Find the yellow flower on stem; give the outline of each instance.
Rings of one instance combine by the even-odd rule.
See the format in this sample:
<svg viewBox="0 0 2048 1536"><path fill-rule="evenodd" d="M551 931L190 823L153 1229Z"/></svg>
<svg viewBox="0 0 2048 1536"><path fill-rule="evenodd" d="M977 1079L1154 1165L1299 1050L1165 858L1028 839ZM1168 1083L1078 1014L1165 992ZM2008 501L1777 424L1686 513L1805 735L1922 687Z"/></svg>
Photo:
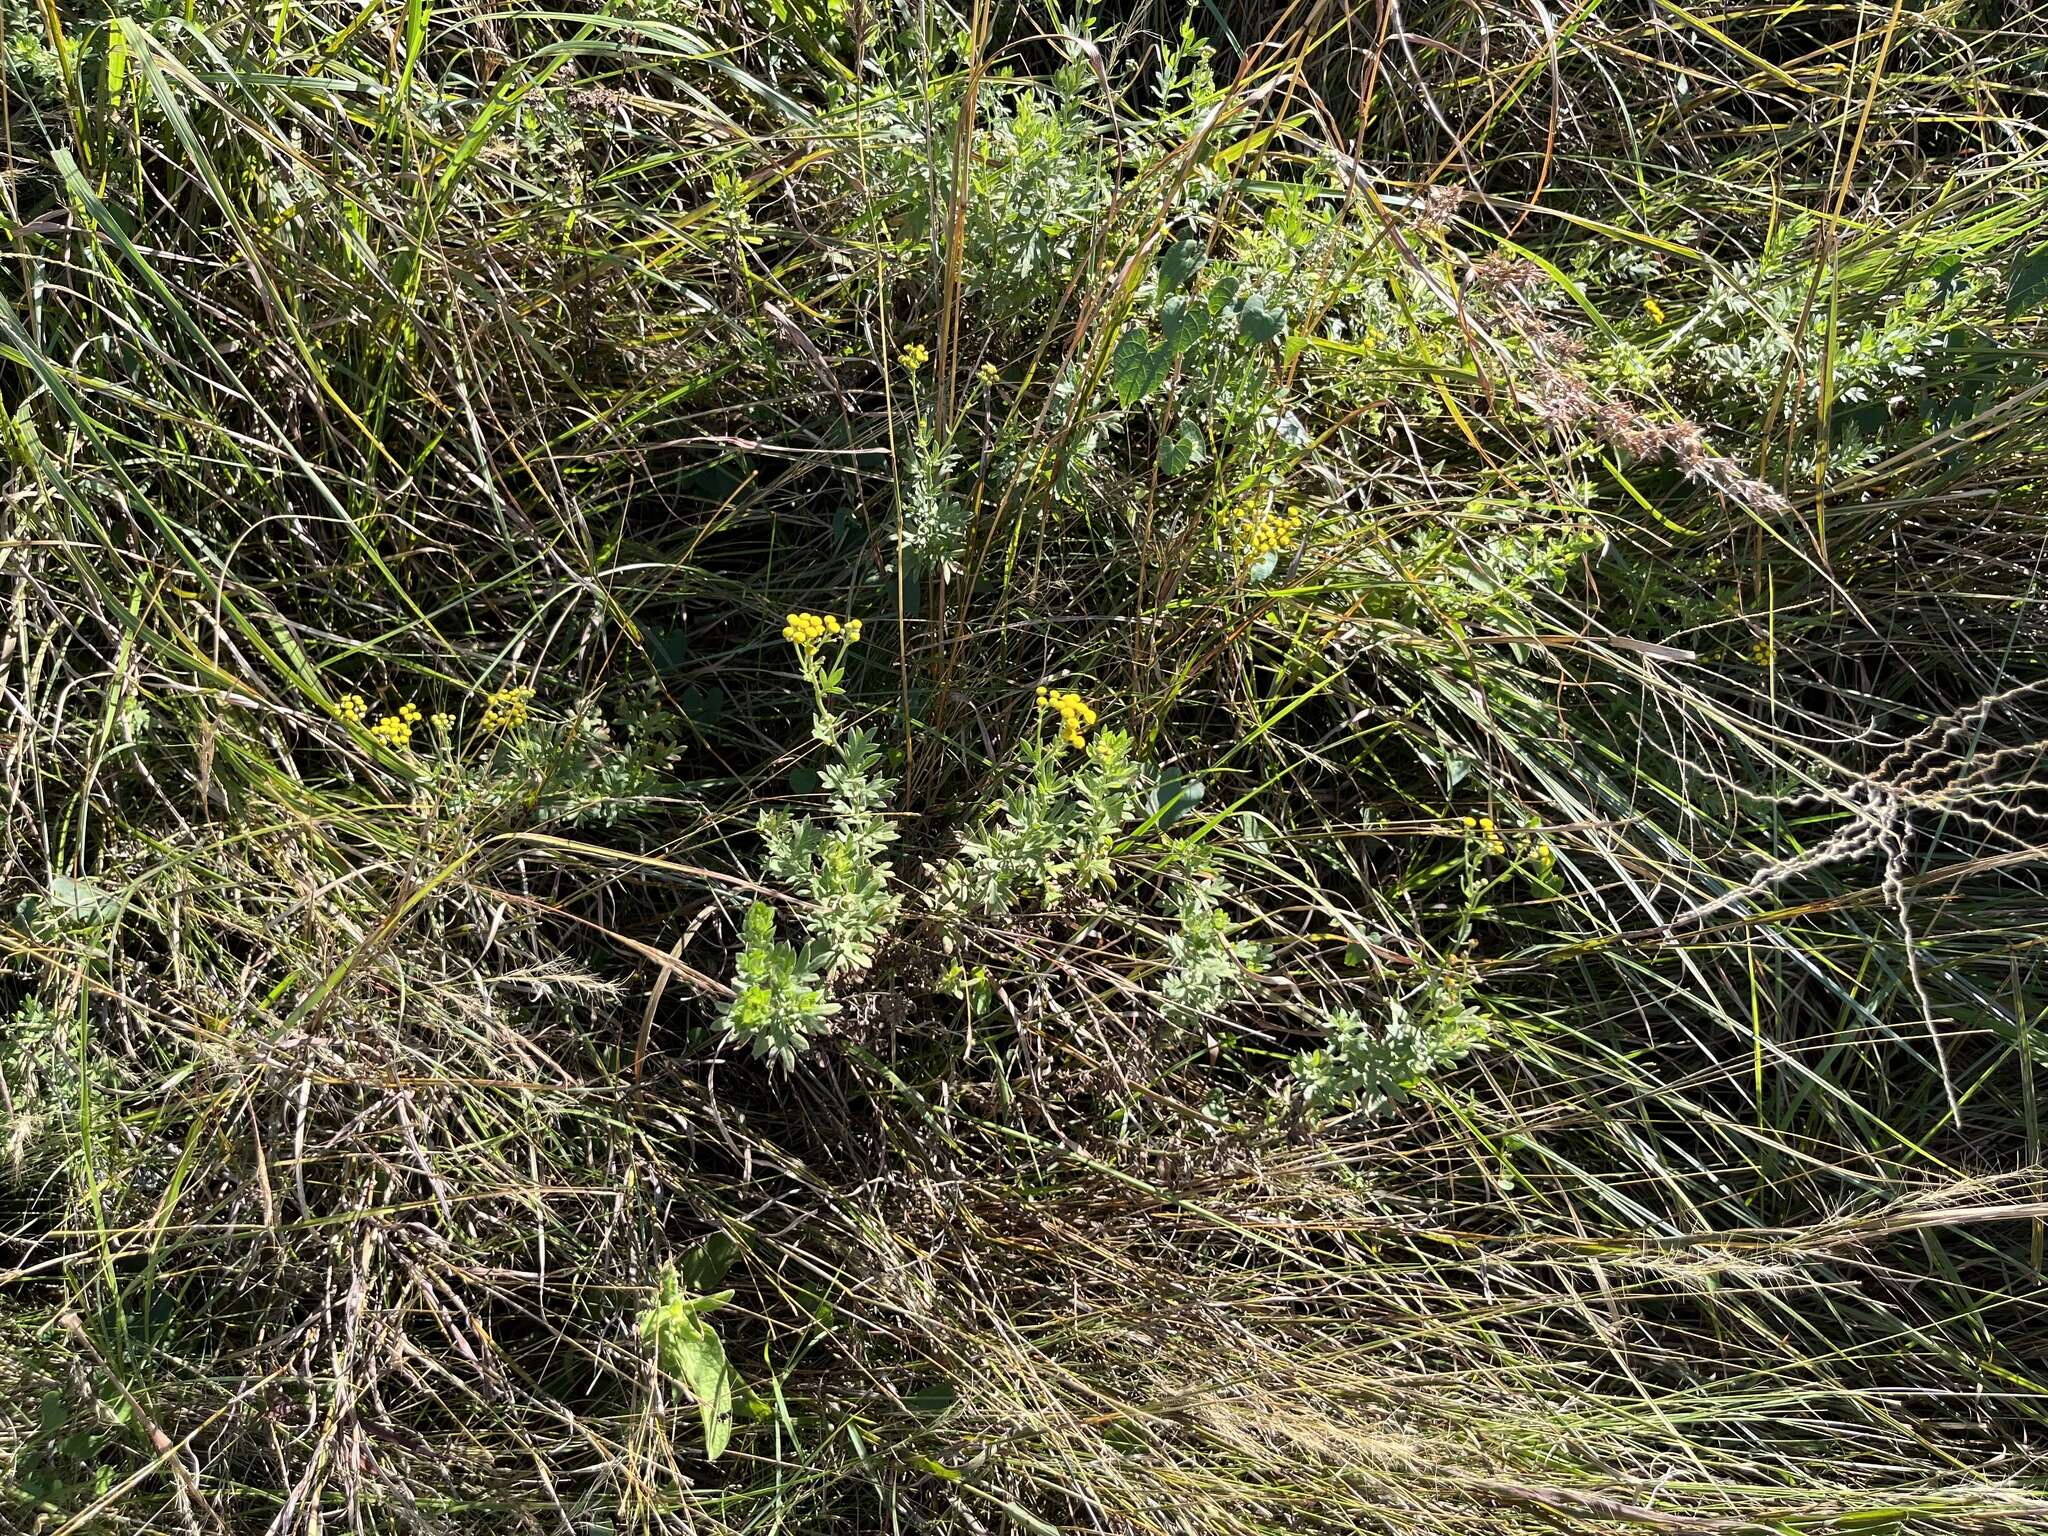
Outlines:
<svg viewBox="0 0 2048 1536"><path fill-rule="evenodd" d="M369 734L378 741L396 751L409 749L412 733L411 723L396 715L385 715L376 724L370 727Z"/></svg>
<svg viewBox="0 0 2048 1536"><path fill-rule="evenodd" d="M481 723L485 730L500 731L514 729L527 723L529 716L529 705L534 695L534 689L524 686L514 686L496 690L487 696Z"/></svg>
<svg viewBox="0 0 2048 1536"><path fill-rule="evenodd" d="M1036 693L1038 707L1056 712L1059 719L1061 738L1066 745L1077 748L1085 746L1085 732L1097 723L1097 714L1077 692L1053 690L1040 685Z"/></svg>
<svg viewBox="0 0 2048 1536"><path fill-rule="evenodd" d="M803 655L813 655L829 639L837 638L848 644L858 641L861 634L861 621L857 619L842 621L835 616L804 612L793 612L788 615L781 635Z"/></svg>

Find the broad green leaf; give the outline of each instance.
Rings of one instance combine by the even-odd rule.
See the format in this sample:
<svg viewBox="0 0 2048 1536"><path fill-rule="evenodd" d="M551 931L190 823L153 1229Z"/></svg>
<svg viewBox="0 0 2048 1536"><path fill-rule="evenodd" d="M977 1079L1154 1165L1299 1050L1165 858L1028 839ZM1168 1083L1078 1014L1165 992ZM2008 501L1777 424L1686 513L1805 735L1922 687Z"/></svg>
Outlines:
<svg viewBox="0 0 2048 1536"><path fill-rule="evenodd" d="M2009 275L2005 310L2008 318L2015 318L2039 308L2048 300L2048 242L2034 247L2016 258Z"/></svg>
<svg viewBox="0 0 2048 1536"><path fill-rule="evenodd" d="M1166 301L1161 310L1161 326L1170 355L1177 355L1197 340L1206 329L1210 318L1206 309L1186 295L1176 295Z"/></svg>
<svg viewBox="0 0 2048 1536"><path fill-rule="evenodd" d="M720 1337L704 1316L731 1298L731 1291L696 1296L686 1288L673 1262L662 1267L654 1303L638 1316L638 1333L653 1346L656 1363L663 1372L682 1383L699 1408L704 1430L707 1457L714 1460L730 1442L733 1419L733 1378Z"/></svg>
<svg viewBox="0 0 2048 1536"><path fill-rule="evenodd" d="M53 873L50 883L50 899L58 920L66 925L81 927L100 927L112 922L120 913L125 903L124 897L92 881Z"/></svg>
<svg viewBox="0 0 2048 1536"><path fill-rule="evenodd" d="M1163 772L1148 796L1148 816L1160 830L1170 827L1201 803L1206 795L1206 787L1200 779L1182 775L1178 770L1169 768Z"/></svg>
<svg viewBox="0 0 2048 1536"><path fill-rule="evenodd" d="M1239 307L1236 318L1240 334L1257 343L1263 344L1277 339L1285 330L1285 317L1269 306L1261 296L1254 294L1247 297Z"/></svg>
<svg viewBox="0 0 2048 1536"><path fill-rule="evenodd" d="M1112 356L1112 385L1119 402L1127 409L1134 406L1157 388L1164 380L1170 367L1172 354L1169 347L1152 348L1141 329L1133 327L1123 333Z"/></svg>
<svg viewBox="0 0 2048 1536"><path fill-rule="evenodd" d="M704 1430L707 1459L716 1459L729 1444L733 1423L732 1376L720 1338L713 1328L697 1318L689 1318L688 1325L667 1343L665 1363L672 1374L683 1382L698 1405Z"/></svg>
<svg viewBox="0 0 2048 1536"><path fill-rule="evenodd" d="M714 1232L707 1236L685 1255L679 1267L680 1279L693 1289L702 1292L709 1292L722 1281L741 1251L739 1244L725 1232Z"/></svg>
<svg viewBox="0 0 2048 1536"><path fill-rule="evenodd" d="M1175 430L1162 438L1159 448L1159 461L1161 472L1168 476L1177 475L1206 460L1207 452L1201 431L1192 420L1183 419Z"/></svg>
<svg viewBox="0 0 2048 1536"><path fill-rule="evenodd" d="M1158 290L1163 295L1176 292L1184 287L1205 260L1204 246L1200 240L1186 239L1174 243L1161 254L1158 264Z"/></svg>

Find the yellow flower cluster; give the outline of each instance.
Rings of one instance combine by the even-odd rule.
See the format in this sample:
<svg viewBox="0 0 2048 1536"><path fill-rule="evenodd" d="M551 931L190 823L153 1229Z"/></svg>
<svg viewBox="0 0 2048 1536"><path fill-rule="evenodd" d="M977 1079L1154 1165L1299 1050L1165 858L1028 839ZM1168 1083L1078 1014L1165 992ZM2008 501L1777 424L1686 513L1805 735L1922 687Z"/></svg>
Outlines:
<svg viewBox="0 0 2048 1536"><path fill-rule="evenodd" d="M1305 522L1298 512L1278 510L1247 505L1229 515L1230 531L1241 559L1250 564L1267 555L1277 555L1300 539Z"/></svg>
<svg viewBox="0 0 2048 1536"><path fill-rule="evenodd" d="M1643 302L1644 311L1653 322L1660 325L1666 322L1667 314L1664 308L1654 296L1646 296Z"/></svg>
<svg viewBox="0 0 2048 1536"><path fill-rule="evenodd" d="M1555 852L1541 834L1541 824L1533 821L1523 828L1502 831L1490 816L1468 816L1461 817L1462 825L1478 839L1485 855L1491 857L1504 857L1512 849L1520 856L1528 860L1539 874L1547 877L1555 866Z"/></svg>
<svg viewBox="0 0 2048 1536"><path fill-rule="evenodd" d="M401 751L409 748L414 728L423 717L415 703L401 703L396 713L383 715L367 729L373 739L394 750ZM361 726L368 720L370 707L366 698L359 694L349 694L335 702L334 711L337 718L350 725Z"/></svg>
<svg viewBox="0 0 2048 1536"><path fill-rule="evenodd" d="M1507 844L1500 834L1493 819L1488 816L1473 817L1468 815L1462 818L1463 825L1468 829L1478 832L1488 854L1494 856L1505 855Z"/></svg>
<svg viewBox="0 0 2048 1536"><path fill-rule="evenodd" d="M529 705L534 695L534 689L524 686L513 686L496 690L487 696L481 723L485 730L501 731L515 729L527 723L529 716Z"/></svg>
<svg viewBox="0 0 2048 1536"><path fill-rule="evenodd" d="M383 716L368 730L371 736L394 750L406 750L410 745L414 725L421 719L421 713L416 706L408 702L401 705L397 713Z"/></svg>
<svg viewBox="0 0 2048 1536"><path fill-rule="evenodd" d="M921 368L929 359L929 353L925 347L918 343L912 343L903 349L898 359L907 370L914 372Z"/></svg>
<svg viewBox="0 0 2048 1536"><path fill-rule="evenodd" d="M445 734L452 730L454 723L454 718L452 714L445 712L437 712L429 718L429 723L436 732Z"/></svg>
<svg viewBox="0 0 2048 1536"><path fill-rule="evenodd" d="M843 622L835 616L794 611L786 616L783 638L802 652L814 652L829 638L841 638L849 644L860 640L862 624L858 618Z"/></svg>
<svg viewBox="0 0 2048 1536"><path fill-rule="evenodd" d="M1052 690L1041 685L1037 690L1037 703L1040 708L1054 710L1060 718L1062 738L1066 744L1077 748L1085 745L1085 731L1097 723L1097 714L1077 692Z"/></svg>

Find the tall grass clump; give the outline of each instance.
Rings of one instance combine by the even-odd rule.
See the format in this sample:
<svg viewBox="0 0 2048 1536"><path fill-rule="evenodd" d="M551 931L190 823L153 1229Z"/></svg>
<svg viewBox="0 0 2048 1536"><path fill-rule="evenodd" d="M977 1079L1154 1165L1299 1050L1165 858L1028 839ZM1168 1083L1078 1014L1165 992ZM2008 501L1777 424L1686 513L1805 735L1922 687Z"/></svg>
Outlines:
<svg viewBox="0 0 2048 1536"><path fill-rule="evenodd" d="M2048 191L2040 13L1957 0L1722 8L1506 3L1016 6L777 0L85 6L5 0L0 15L0 711L0 1531L75 1533L1389 1532L2031 1533L2047 1526L2042 1113L2048 630Z"/></svg>

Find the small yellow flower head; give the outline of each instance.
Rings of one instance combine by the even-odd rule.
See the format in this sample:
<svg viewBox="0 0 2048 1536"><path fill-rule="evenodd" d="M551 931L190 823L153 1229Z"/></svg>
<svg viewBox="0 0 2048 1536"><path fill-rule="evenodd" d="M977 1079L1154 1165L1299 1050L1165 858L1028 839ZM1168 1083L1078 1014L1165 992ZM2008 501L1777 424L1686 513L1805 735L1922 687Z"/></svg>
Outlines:
<svg viewBox="0 0 2048 1536"><path fill-rule="evenodd" d="M978 368L978 375L983 385L993 387L998 381L1000 376L998 368L993 362L985 362Z"/></svg>
<svg viewBox="0 0 2048 1536"><path fill-rule="evenodd" d="M923 345L918 343L911 343L903 349L899 355L899 360L906 369L912 372L919 370L929 359L929 353Z"/></svg>
<svg viewBox="0 0 2048 1536"><path fill-rule="evenodd" d="M1650 319L1657 324L1664 324L1667 318L1667 314L1664 308L1654 296L1646 296L1643 302L1643 309Z"/></svg>
<svg viewBox="0 0 2048 1536"><path fill-rule="evenodd" d="M1277 555L1299 540L1305 523L1300 513L1245 505L1228 516L1230 537L1242 562L1251 564L1268 555Z"/></svg>
<svg viewBox="0 0 2048 1536"><path fill-rule="evenodd" d="M452 714L445 712L437 712L428 718L432 729L438 733L445 735L452 731L455 722Z"/></svg>
<svg viewBox="0 0 2048 1536"><path fill-rule="evenodd" d="M409 747L412 734L412 724L397 715L387 715L380 718L376 724L370 727L369 734L375 739L394 750L401 751Z"/></svg>
<svg viewBox="0 0 2048 1536"><path fill-rule="evenodd" d="M399 718L409 725L417 724L422 718L421 712L415 704L408 702L401 705L397 713Z"/></svg>
<svg viewBox="0 0 2048 1536"><path fill-rule="evenodd" d="M1055 711L1059 717L1061 738L1067 745L1078 748L1085 745L1085 732L1097 723L1097 714L1077 692L1052 690L1041 685L1037 690L1037 702L1040 708Z"/></svg>
<svg viewBox="0 0 2048 1536"><path fill-rule="evenodd" d="M368 707L366 699L359 694L349 694L338 700L334 707L334 714L345 723L360 725L367 719Z"/></svg>
<svg viewBox="0 0 2048 1536"><path fill-rule="evenodd" d="M529 704L534 695L532 687L514 686L497 690L488 695L481 723L484 729L496 731L510 730L525 725L529 718Z"/></svg>
<svg viewBox="0 0 2048 1536"><path fill-rule="evenodd" d="M829 638L841 638L848 644L860 639L861 624L858 619L843 622L836 616L794 611L786 616L783 638L805 654L815 653Z"/></svg>

